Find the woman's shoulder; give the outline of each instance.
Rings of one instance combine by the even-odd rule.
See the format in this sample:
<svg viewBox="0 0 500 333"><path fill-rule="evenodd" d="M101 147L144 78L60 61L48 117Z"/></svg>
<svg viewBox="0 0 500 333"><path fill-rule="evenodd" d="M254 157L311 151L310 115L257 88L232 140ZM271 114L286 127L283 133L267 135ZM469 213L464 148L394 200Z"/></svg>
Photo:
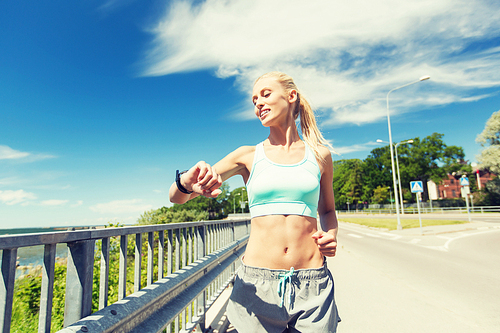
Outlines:
<svg viewBox="0 0 500 333"><path fill-rule="evenodd" d="M319 145L318 148L318 150L320 154L323 158L328 158L329 156L331 160L331 156L332 152L331 153L330 149L323 145Z"/></svg>
<svg viewBox="0 0 500 333"><path fill-rule="evenodd" d="M322 169L326 168L329 169L331 168L333 164L332 155L332 151L327 147L323 145L319 145L318 148L318 152L320 156L321 157L317 159L319 164L321 165Z"/></svg>
<svg viewBox="0 0 500 333"><path fill-rule="evenodd" d="M231 153L237 156L243 156L254 153L256 149L256 146L241 146Z"/></svg>
<svg viewBox="0 0 500 333"><path fill-rule="evenodd" d="M237 164L244 164L246 165L252 161L253 161L253 157L255 152L256 147L254 146L240 146L240 147L236 149L226 156L226 158Z"/></svg>

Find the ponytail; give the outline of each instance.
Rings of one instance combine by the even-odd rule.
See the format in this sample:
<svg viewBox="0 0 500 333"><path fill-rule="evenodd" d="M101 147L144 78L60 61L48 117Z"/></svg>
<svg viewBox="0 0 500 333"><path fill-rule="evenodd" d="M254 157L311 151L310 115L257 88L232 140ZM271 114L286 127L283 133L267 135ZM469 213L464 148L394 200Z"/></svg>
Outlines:
<svg viewBox="0 0 500 333"><path fill-rule="evenodd" d="M308 101L299 93L297 94L298 98L297 103L298 115L300 115L300 125L303 139L313 151L317 159L324 163L324 158L320 154L319 149L320 145L322 145L329 149L331 152L335 152L332 146L323 136L317 125L314 113Z"/></svg>
<svg viewBox="0 0 500 333"><path fill-rule="evenodd" d="M321 156L319 148L322 145L329 149L333 154L335 152L331 144L324 138L317 125L314 113L308 101L299 91L292 78L284 73L278 72L270 72L259 77L256 82L263 78L272 77L277 79L282 85L287 93L293 90L297 90L297 99L295 108L293 112L293 116L295 120L300 116L300 126L303 139L312 150L319 161L324 162L324 158Z"/></svg>

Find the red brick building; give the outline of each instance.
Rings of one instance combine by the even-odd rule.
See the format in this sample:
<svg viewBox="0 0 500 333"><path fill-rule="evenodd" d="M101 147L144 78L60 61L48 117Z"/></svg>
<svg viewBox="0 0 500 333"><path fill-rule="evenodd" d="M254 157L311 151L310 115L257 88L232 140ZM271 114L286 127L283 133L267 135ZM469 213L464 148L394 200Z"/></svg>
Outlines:
<svg viewBox="0 0 500 333"><path fill-rule="evenodd" d="M454 175L448 174L446 179L441 180L440 184L435 184L432 180L427 183L430 198L431 197L434 200L438 199L442 199L461 198L461 190L460 179L455 177ZM475 169L473 175L469 175L469 181L471 177L475 177L479 190L484 188L487 182L493 179L493 175L487 171L483 170Z"/></svg>

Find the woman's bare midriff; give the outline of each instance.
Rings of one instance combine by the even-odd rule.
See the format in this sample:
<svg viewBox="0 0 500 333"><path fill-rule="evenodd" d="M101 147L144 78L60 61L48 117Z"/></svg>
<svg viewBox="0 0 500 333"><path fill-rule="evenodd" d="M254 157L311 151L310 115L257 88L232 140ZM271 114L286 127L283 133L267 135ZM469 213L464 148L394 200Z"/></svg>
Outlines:
<svg viewBox="0 0 500 333"><path fill-rule="evenodd" d="M284 269L288 270L292 267L296 269L317 268L323 266L323 257L318 249L316 242L311 236L317 231L317 222L316 218L294 215L270 215L253 218L251 224L251 232L243 260L246 265L250 266L274 269Z"/></svg>

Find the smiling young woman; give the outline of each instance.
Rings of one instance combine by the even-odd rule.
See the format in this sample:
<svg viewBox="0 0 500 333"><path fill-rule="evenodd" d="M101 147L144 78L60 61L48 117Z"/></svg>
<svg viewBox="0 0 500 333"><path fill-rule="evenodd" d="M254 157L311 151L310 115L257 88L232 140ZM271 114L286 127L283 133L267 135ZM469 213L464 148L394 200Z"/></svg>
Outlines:
<svg viewBox="0 0 500 333"><path fill-rule="evenodd" d="M323 137L316 124L314 114L308 102L300 93L291 77L279 72L270 72L258 78L254 85L252 97L256 115L264 126L270 129L269 137L255 146L240 147L212 166L203 161L199 162L184 174L178 176L170 189L170 201L181 204L199 195L212 198L221 193L219 188L222 182L235 175L241 175L247 187L252 224L251 232L241 267L237 274L227 310L229 320L239 332L335 332L339 319L335 302L333 277L327 268L325 257L336 255L338 222L336 218L332 183L333 169L330 146ZM299 116L303 139L299 133L295 122ZM322 227L318 230L317 217Z"/></svg>

